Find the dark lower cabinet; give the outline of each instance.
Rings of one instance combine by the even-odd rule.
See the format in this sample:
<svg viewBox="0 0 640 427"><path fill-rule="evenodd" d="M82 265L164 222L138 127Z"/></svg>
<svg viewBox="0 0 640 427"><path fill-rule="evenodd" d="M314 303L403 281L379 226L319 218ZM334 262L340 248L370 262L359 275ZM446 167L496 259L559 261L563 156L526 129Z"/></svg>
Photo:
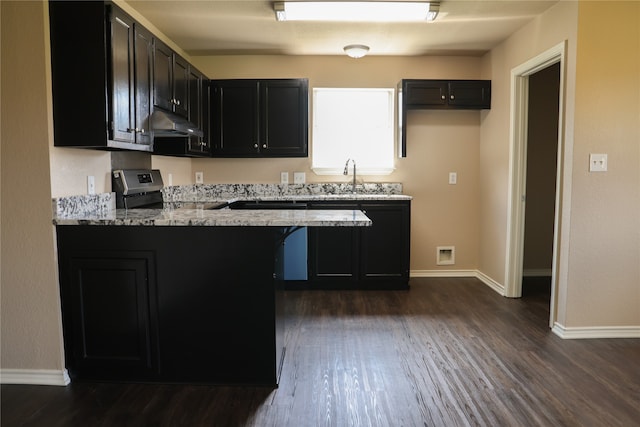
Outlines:
<svg viewBox="0 0 640 427"><path fill-rule="evenodd" d="M360 202L353 201L344 203L328 202L316 202L308 204L310 209L361 209L374 223L369 227L359 227L311 228L309 232L309 245L308 254L309 279L305 287L313 289L407 289L409 278L410 246L410 201L394 201ZM299 283L291 287L301 287Z"/></svg>
<svg viewBox="0 0 640 427"><path fill-rule="evenodd" d="M72 377L86 376L98 379L124 379L134 377L141 380L151 378L158 373L157 334L157 319L156 306L151 303L155 296L154 263L153 252L124 252L117 253L94 251L72 252L66 255L61 271L66 280L62 292L64 311L65 338L68 344L66 356Z"/></svg>
<svg viewBox="0 0 640 427"><path fill-rule="evenodd" d="M380 285L384 286L385 283L406 283L409 277L410 207L409 203L364 203L360 205L361 209L373 222L372 226L361 230L361 275L371 286Z"/></svg>
<svg viewBox="0 0 640 427"><path fill-rule="evenodd" d="M276 386L284 357L283 290L277 253L285 230L278 227L57 226L64 338L67 368L73 380L259 385Z"/></svg>
<svg viewBox="0 0 640 427"><path fill-rule="evenodd" d="M309 229L308 261L309 273L309 281L316 286L332 288L337 285L338 289L346 284L356 285L359 277L358 267L360 230L355 227L338 227L322 228L316 227ZM357 209L357 204L339 203L311 203L310 209L348 210Z"/></svg>

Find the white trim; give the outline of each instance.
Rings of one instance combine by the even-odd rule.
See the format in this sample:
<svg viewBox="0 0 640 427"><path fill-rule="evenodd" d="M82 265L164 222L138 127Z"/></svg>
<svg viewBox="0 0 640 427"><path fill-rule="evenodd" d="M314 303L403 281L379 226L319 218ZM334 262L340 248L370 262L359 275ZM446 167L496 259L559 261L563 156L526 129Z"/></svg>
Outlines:
<svg viewBox="0 0 640 427"><path fill-rule="evenodd" d="M71 381L66 369L62 370L47 370L25 369L0 369L0 383L5 384L41 385L67 386Z"/></svg>
<svg viewBox="0 0 640 427"><path fill-rule="evenodd" d="M602 326L580 327L566 327L556 322L551 331L563 339L599 339L610 338L619 339L640 338L640 326Z"/></svg>
<svg viewBox="0 0 640 427"><path fill-rule="evenodd" d="M504 286L480 271L476 270L410 270L410 277L420 278L421 277L467 277L476 278L504 297Z"/></svg>
<svg viewBox="0 0 640 427"><path fill-rule="evenodd" d="M357 167L357 176L389 175L395 171L395 167L383 168L375 168ZM312 167L311 170L317 175L335 175L342 176L344 169L342 168L320 167ZM351 171L348 175L352 177Z"/></svg>
<svg viewBox="0 0 640 427"><path fill-rule="evenodd" d="M549 269L524 269L523 272L523 277L551 277L552 275L552 269L548 268Z"/></svg>
<svg viewBox="0 0 640 427"><path fill-rule="evenodd" d="M478 274L477 278L496 292L502 296L506 296L505 289L504 285L496 281L487 275L479 271L478 270Z"/></svg>
<svg viewBox="0 0 640 427"><path fill-rule="evenodd" d="M556 184L554 224L551 296L549 326L553 328L557 315L557 296L560 241L560 218L565 207L561 196L563 189L562 172L564 168L564 163L570 161L564 157L565 116L566 56L566 40L511 70L510 131L509 177L505 267L505 295L509 297L520 297L522 293L523 264L526 175L526 156L528 113L528 80L529 76L555 63L560 63L560 73L557 162L556 169Z"/></svg>
<svg viewBox="0 0 640 427"><path fill-rule="evenodd" d="M478 270L410 270L410 277L472 277L477 278L478 274Z"/></svg>

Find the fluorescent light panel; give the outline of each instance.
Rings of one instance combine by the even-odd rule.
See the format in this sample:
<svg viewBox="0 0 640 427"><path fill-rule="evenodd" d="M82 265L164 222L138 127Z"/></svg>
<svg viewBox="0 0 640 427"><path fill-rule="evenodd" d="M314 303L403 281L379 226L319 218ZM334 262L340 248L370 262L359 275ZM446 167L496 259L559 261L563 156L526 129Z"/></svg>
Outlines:
<svg viewBox="0 0 640 427"><path fill-rule="evenodd" d="M292 21L296 20L307 21L332 21L355 22L404 22L429 20L430 3L426 2L306 2L275 2L274 7L278 21Z"/></svg>

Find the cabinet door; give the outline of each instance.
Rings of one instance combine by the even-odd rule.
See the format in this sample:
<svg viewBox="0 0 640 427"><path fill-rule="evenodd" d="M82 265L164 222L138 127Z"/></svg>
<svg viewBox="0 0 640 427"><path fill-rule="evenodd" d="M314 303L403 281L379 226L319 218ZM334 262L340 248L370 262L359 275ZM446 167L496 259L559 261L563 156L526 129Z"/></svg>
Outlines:
<svg viewBox="0 0 640 427"><path fill-rule="evenodd" d="M461 108L477 108L479 109L490 108L491 92L491 85L490 81L450 81L448 85L448 101L449 105Z"/></svg>
<svg viewBox="0 0 640 427"><path fill-rule="evenodd" d="M134 107L135 127L136 143L140 144L151 145L153 141L150 129L150 118L152 111L152 83L153 49L153 38L151 34L138 24L134 24L135 46L135 59L134 63L135 67L135 89L134 94L135 98Z"/></svg>
<svg viewBox="0 0 640 427"><path fill-rule="evenodd" d="M157 39L154 39L154 56L153 79L153 98L154 106L162 108L168 111L173 111L173 95L172 91L173 71L173 52L168 46Z"/></svg>
<svg viewBox="0 0 640 427"><path fill-rule="evenodd" d="M337 288L346 283L351 283L357 280L359 267L358 254L359 227L311 227L309 231L309 280L320 282L335 283ZM359 208L356 203L315 203L310 205L310 209L350 210Z"/></svg>
<svg viewBox="0 0 640 427"><path fill-rule="evenodd" d="M204 119L203 109L205 104L204 101L207 88L204 85L204 75L194 67L191 66L189 72L189 91L188 96L189 102L189 106L188 110L189 114L188 120L199 128L203 130L204 135L202 137L196 136L189 136L188 147L189 152L195 154L206 153L210 151L207 143L208 137L208 130L204 124Z"/></svg>
<svg viewBox="0 0 640 427"><path fill-rule="evenodd" d="M115 7L111 14L111 95L111 131L110 139L122 142L135 142L134 121L134 111L135 107L134 100L134 23L131 18Z"/></svg>
<svg viewBox="0 0 640 427"><path fill-rule="evenodd" d="M422 108L444 106L447 104L447 81L435 80L407 80L403 89L403 95L405 99L404 103L408 108L415 107Z"/></svg>
<svg viewBox="0 0 640 427"><path fill-rule="evenodd" d="M150 275L155 270L152 253L124 252L116 254L93 254L71 255L63 268L68 274L61 279L64 312L65 344L68 366L72 375L87 379L145 378L158 371L157 353L154 349L157 344L156 321L153 317L155 292L151 287L156 281Z"/></svg>
<svg viewBox="0 0 640 427"><path fill-rule="evenodd" d="M182 57L174 53L173 74L173 111L177 114L185 118L189 118L189 111L188 111L190 103L189 98L189 90L190 76L189 63Z"/></svg>
<svg viewBox="0 0 640 427"><path fill-rule="evenodd" d="M308 85L306 80L268 80L260 82L260 150L262 155L270 157L306 157L308 144Z"/></svg>
<svg viewBox="0 0 640 427"><path fill-rule="evenodd" d="M397 203L363 203L360 208L373 222L372 226L363 228L361 232L361 270L362 278L371 283L393 280L402 280L407 281L409 276L409 261L410 207L409 203Z"/></svg>
<svg viewBox="0 0 640 427"><path fill-rule="evenodd" d="M256 81L249 80L245 81L232 81L220 81L212 82L211 93L212 98L210 119L211 121L213 153L219 156L241 156L254 157L258 155L258 86Z"/></svg>

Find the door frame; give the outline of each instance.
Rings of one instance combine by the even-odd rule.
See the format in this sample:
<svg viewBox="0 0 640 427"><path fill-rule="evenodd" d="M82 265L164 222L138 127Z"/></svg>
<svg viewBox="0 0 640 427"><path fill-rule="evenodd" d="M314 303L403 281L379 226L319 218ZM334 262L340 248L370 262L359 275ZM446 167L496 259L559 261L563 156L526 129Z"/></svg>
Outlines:
<svg viewBox="0 0 640 427"><path fill-rule="evenodd" d="M560 63L559 110L558 125L558 146L556 168L556 184L552 268L550 314L549 325L553 328L556 318L559 241L559 230L562 207L562 174L564 158L565 110L565 101L564 97L566 77L566 40L511 70L511 97L509 177L507 231L505 274L505 296L515 298L522 296L523 257L524 253L524 229L526 196L528 115L529 76L556 63Z"/></svg>

